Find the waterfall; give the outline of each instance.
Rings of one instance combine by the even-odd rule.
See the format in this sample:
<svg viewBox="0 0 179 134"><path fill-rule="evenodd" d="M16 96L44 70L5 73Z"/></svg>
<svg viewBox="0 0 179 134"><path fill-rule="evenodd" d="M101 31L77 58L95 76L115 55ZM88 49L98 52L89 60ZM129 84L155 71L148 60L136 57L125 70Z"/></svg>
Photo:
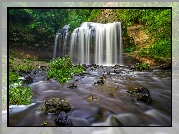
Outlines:
<svg viewBox="0 0 179 134"><path fill-rule="evenodd" d="M65 34L63 30L63 34L60 32L63 37L63 55L67 54L69 54L74 64L79 64L77 63L84 64L92 64L94 63L100 65L113 65L118 64L123 65L123 52L122 37L122 33L121 22L118 22L103 24L91 22L85 22L81 24L81 26L73 30L70 40L69 51L68 53L66 52L67 46L67 39L68 33ZM57 48L57 35L55 39L54 50L54 55L56 55L55 48L56 46ZM62 30L64 27L68 28L67 25L62 28ZM65 32L69 31L66 28Z"/></svg>

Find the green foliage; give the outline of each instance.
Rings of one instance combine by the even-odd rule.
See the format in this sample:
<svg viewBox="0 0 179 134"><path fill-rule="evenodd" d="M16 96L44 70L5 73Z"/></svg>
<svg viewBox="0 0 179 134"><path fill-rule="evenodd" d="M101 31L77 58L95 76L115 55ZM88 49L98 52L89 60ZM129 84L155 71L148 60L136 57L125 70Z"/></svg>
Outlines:
<svg viewBox="0 0 179 134"><path fill-rule="evenodd" d="M132 47L125 48L124 51L125 52L132 52L138 49L137 48L136 46L132 46Z"/></svg>
<svg viewBox="0 0 179 134"><path fill-rule="evenodd" d="M140 51L136 54L141 57L149 55L148 54L148 48L144 48L140 49Z"/></svg>
<svg viewBox="0 0 179 134"><path fill-rule="evenodd" d="M33 98L32 94L33 96L31 89L28 87L26 87L23 89L20 84L16 87L10 87L9 92L9 104L12 105L29 105L31 102L32 96Z"/></svg>
<svg viewBox="0 0 179 134"><path fill-rule="evenodd" d="M41 126L51 126L49 122L46 121L42 123Z"/></svg>
<svg viewBox="0 0 179 134"><path fill-rule="evenodd" d="M76 27L79 27L82 22L89 21L95 21L100 12L100 9L27 9L23 8L25 9L9 9L9 21L10 41L16 42L17 37L22 41L27 42L28 41L32 43L42 43L38 41L45 40L51 42L53 41L54 35L58 29L61 29L64 25L69 24L70 24L70 28L69 30L70 34Z"/></svg>
<svg viewBox="0 0 179 134"><path fill-rule="evenodd" d="M18 82L18 78L20 77L17 73L12 71L11 69L9 72L9 84L14 84L12 83Z"/></svg>
<svg viewBox="0 0 179 134"><path fill-rule="evenodd" d="M147 64L149 63L142 63L137 65L136 64L136 69L140 71L144 71L149 69L151 67Z"/></svg>
<svg viewBox="0 0 179 134"><path fill-rule="evenodd" d="M148 41L153 40L155 41L151 43L148 49L147 48L143 48L139 51L138 55L142 57L143 56L148 56L157 59L166 58L170 58L171 54L171 9L163 9L157 8L159 9L117 9L116 12L116 18L118 18L118 20L122 20L125 24L126 26L130 26L134 24L143 24L143 29L149 36L149 37ZM129 48L132 44L131 43L127 43L127 44ZM131 49L130 49L125 50L130 52Z"/></svg>
<svg viewBox="0 0 179 134"><path fill-rule="evenodd" d="M10 51L9 56L9 84L12 85L15 83L18 83L18 86L10 86L9 93L9 104L14 105L27 105L31 103L32 96L32 92L30 88L28 87L22 88L20 80L17 79L21 76L16 72L21 71L31 70L35 68L34 64L33 66L33 61L32 61L28 59L23 59L21 60L21 64L16 63L14 59L18 57L18 54L12 51Z"/></svg>
<svg viewBox="0 0 179 134"><path fill-rule="evenodd" d="M122 19L128 27L129 26L130 26L134 24L134 22L138 22L139 14L139 9L117 9L116 12L116 17Z"/></svg>
<svg viewBox="0 0 179 134"><path fill-rule="evenodd" d="M53 61L52 60L49 64L49 69L47 71L47 77L50 78L55 78L60 82L66 82L70 79L73 74L75 74L83 72L84 70L80 64L77 66L76 67L72 65L72 62L69 56L67 54L65 57L61 58L59 57Z"/></svg>
<svg viewBox="0 0 179 134"><path fill-rule="evenodd" d="M162 40L155 42L155 44L149 48L149 54L150 56L156 58L154 59L162 57L169 58L171 57L171 41L169 40Z"/></svg>
<svg viewBox="0 0 179 134"><path fill-rule="evenodd" d="M18 54L14 52L10 51L9 57L9 61L10 75L11 77L11 74L14 75L16 74L11 72L12 70L21 71L32 70L36 68L36 66L34 65L32 60L28 59L19 59L20 64L14 62L16 57L18 57Z"/></svg>
<svg viewBox="0 0 179 134"><path fill-rule="evenodd" d="M140 22L144 22L145 23L144 28L147 33L149 33L150 37L156 39L156 41L166 39L170 39L171 37L171 10L169 9L147 9L149 10L144 9L140 11L141 17L139 20Z"/></svg>

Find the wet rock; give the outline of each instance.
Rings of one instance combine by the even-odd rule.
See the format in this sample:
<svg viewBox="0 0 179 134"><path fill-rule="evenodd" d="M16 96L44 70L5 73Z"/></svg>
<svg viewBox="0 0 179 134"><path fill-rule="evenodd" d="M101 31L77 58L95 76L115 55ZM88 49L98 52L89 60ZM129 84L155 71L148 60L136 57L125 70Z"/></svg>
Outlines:
<svg viewBox="0 0 179 134"><path fill-rule="evenodd" d="M84 97L89 101L95 101L101 99L96 95L91 95Z"/></svg>
<svg viewBox="0 0 179 134"><path fill-rule="evenodd" d="M62 112L61 111L57 117L56 117L54 121L57 127L58 126L73 126L72 122L71 121L68 117L66 113L63 111Z"/></svg>
<svg viewBox="0 0 179 134"><path fill-rule="evenodd" d="M24 78L26 79L22 80L27 84L29 84L33 83L33 78L29 76L25 76Z"/></svg>
<svg viewBox="0 0 179 134"><path fill-rule="evenodd" d="M91 95L91 99L93 100L97 100L98 99L97 96L95 96Z"/></svg>
<svg viewBox="0 0 179 134"><path fill-rule="evenodd" d="M135 88L135 90L131 91L126 91L127 93L131 93L130 94L135 96L136 95L137 96L137 100L140 101L141 101L147 104L151 104L153 101L153 100L148 89L143 87L138 87L140 88Z"/></svg>
<svg viewBox="0 0 179 134"><path fill-rule="evenodd" d="M91 68L91 71L93 71L97 69Z"/></svg>
<svg viewBox="0 0 179 134"><path fill-rule="evenodd" d="M172 63L171 62L166 65L161 65L159 68L163 70L171 70L172 68Z"/></svg>
<svg viewBox="0 0 179 134"><path fill-rule="evenodd" d="M136 88L135 91L136 93L149 94L150 94L149 90L148 89L143 87L138 87L140 88Z"/></svg>
<svg viewBox="0 0 179 134"><path fill-rule="evenodd" d="M135 64L134 66L133 64L130 68L130 70L136 70Z"/></svg>
<svg viewBox="0 0 179 134"><path fill-rule="evenodd" d="M87 67L86 64L81 64L83 65L81 66L86 68Z"/></svg>
<svg viewBox="0 0 179 134"><path fill-rule="evenodd" d="M68 87L70 88L77 88L77 85L73 84L70 86Z"/></svg>
<svg viewBox="0 0 179 134"><path fill-rule="evenodd" d="M96 82L93 84L105 84L105 83L104 79L101 79Z"/></svg>
<svg viewBox="0 0 179 134"><path fill-rule="evenodd" d="M103 74L104 75L100 76L100 79L106 79L106 76Z"/></svg>
<svg viewBox="0 0 179 134"><path fill-rule="evenodd" d="M150 95L151 94L146 94L148 93L140 95L137 99L139 101L141 101L147 104L151 104L153 101L153 100Z"/></svg>
<svg viewBox="0 0 179 134"><path fill-rule="evenodd" d="M119 74L120 72L118 70L114 70L114 73Z"/></svg>
<svg viewBox="0 0 179 134"><path fill-rule="evenodd" d="M68 112L69 110L70 112L71 107L69 103L69 100L63 99L65 100L63 100L59 98L52 97L52 98L46 101L44 106L41 107L37 110L40 111L46 111L44 112L48 114L49 113L58 114L62 111Z"/></svg>

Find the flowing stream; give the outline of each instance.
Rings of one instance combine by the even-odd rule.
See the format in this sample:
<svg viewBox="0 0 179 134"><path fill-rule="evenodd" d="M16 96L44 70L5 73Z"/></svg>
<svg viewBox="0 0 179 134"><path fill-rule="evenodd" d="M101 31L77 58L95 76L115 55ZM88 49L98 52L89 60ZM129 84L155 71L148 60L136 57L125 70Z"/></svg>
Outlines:
<svg viewBox="0 0 179 134"><path fill-rule="evenodd" d="M125 126L171 126L171 71L169 70L152 69L146 72L138 71L134 71L126 64L134 62L125 59L123 64L123 54L121 22L117 22L105 24L94 23L90 22L84 22L80 27L75 29L71 35L69 44L69 36L68 31L69 25L67 25L60 30L58 30L55 40L53 58L55 58L60 54L64 55L69 54L71 57L74 64L86 64L86 71L81 74L73 76L67 83L60 83L53 79L47 80L45 70L38 70L36 73L32 72L28 75L33 78L33 83L29 85L34 94L33 103L29 106L10 106L9 115L9 126L40 126L43 122L48 121L53 126L55 126L54 121L57 115L51 114L46 114L43 112L37 112L37 110L40 106L44 105L44 101L50 99L54 96L62 99L66 99L70 100L71 110L67 113L74 126L120 126L121 124ZM132 94L129 92L141 87L148 88L153 101L150 105L138 99L137 94ZM100 84L100 80L103 75L105 84ZM73 84L77 86L76 88L68 88Z"/></svg>
<svg viewBox="0 0 179 134"><path fill-rule="evenodd" d="M34 83L28 85L32 90L34 94L33 102L30 106L26 107L20 106L15 106L10 109L9 116L9 126L40 126L44 121L48 121L51 125L55 125L54 120L57 115L51 114L46 114L43 112L37 112L37 110L40 106L44 105L44 100L52 99L52 96L70 100L71 110L67 113L73 124L73 126L115 126L119 120L124 126L171 126L171 71L167 71L156 69L146 72L133 71L127 66L87 66L86 71L82 74L73 76L71 80L67 83L58 83L55 79L45 80L45 72L41 71L35 75L31 75L34 79ZM141 101L138 101L135 95L132 95L127 92L139 87L144 87L148 89L153 100L152 104L147 104ZM102 75L105 76L105 84L96 84ZM68 88L73 84L78 86L75 88ZM92 99L91 95L96 98Z"/></svg>

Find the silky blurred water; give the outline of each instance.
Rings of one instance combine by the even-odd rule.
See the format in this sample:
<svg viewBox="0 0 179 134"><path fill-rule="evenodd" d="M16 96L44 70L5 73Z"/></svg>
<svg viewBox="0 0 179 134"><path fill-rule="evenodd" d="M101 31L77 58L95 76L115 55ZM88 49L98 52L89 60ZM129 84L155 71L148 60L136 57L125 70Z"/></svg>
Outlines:
<svg viewBox="0 0 179 134"><path fill-rule="evenodd" d="M68 132L72 134L86 133L87 134L117 134L147 134L176 134L179 132L179 128L178 126L179 122L178 113L179 113L178 108L179 102L178 98L179 94L178 86L179 78L179 69L177 72L173 72L172 75L172 123L172 127L122 127L124 128L118 127L66 127L67 131L64 131L65 128L60 128L59 134L63 133L63 134ZM5 111L2 111L2 132L3 134L7 133L11 134L11 133L15 134L34 133L45 132L49 134L53 132L51 127L46 128L34 127L15 127L17 128L11 127L7 127L7 111L3 110ZM128 2L126 3L122 3L128 6L138 6L136 7L142 6L144 6L142 7L154 5L152 6L164 6L162 5L170 6L170 5L164 2L158 3L159 2L154 3L148 2L139 3L135 2ZM7 48L7 36L6 32L7 30L6 23L7 22L3 23L3 31L2 42L3 40L2 48L3 46L2 52L3 56L7 54L6 52ZM177 24L178 14L177 15L178 7L177 2L174 3L170 2L170 4L174 4L176 6L174 7L173 8L172 13L175 13L175 18L174 15L172 20L174 25L173 26L173 35L176 34L177 36L178 32L177 34L174 29L177 29L176 24ZM28 6L39 6L37 7L44 6L56 6L57 3L47 3L43 2L43 6L41 2L40 3L26 2L27 7ZM6 5L4 6L6 10L2 10L3 19L1 20L6 20L7 16L7 12ZM75 2L63 3L62 1L61 6L69 6L69 4L75 4ZM10 7L11 6L16 6L19 4L15 2L13 3L8 3ZM91 3L85 2L81 4L86 4L83 6L90 6ZM171 45L175 47L179 43L176 43ZM3 71L6 71L6 68L2 68ZM7 84L3 84L4 87L7 87ZM99 7L100 5L103 2L99 2ZM80 5L76 3L76 6L80 6ZM119 4L117 1L115 4ZM67 130L71 130L70 132Z"/></svg>
<svg viewBox="0 0 179 134"><path fill-rule="evenodd" d="M33 100L35 104L23 110L22 107L15 107L10 109L9 124L11 126L39 126L45 121L47 121L54 126L54 120L57 115L47 115L42 112L37 112L37 110L40 106L44 105L44 100L48 100L54 96L62 99L66 99L70 100L71 109L68 113L69 118L71 119L74 126L114 126L115 122L112 120L112 116L116 118L125 126L171 126L171 71L157 70L152 70L148 72L133 71L129 68L125 66L115 66L117 67L105 66L97 67L91 66L93 67L87 67L86 71L82 74L73 76L69 82L65 83L58 83L55 79L51 79L46 81L40 81L29 85L35 95ZM152 104L147 104L143 102L137 100L137 95L126 92L139 87L144 87L148 89L153 100ZM105 76L105 84L94 84L99 80L101 76ZM77 85L77 88L68 88L73 84ZM97 99L92 99L91 95Z"/></svg>

